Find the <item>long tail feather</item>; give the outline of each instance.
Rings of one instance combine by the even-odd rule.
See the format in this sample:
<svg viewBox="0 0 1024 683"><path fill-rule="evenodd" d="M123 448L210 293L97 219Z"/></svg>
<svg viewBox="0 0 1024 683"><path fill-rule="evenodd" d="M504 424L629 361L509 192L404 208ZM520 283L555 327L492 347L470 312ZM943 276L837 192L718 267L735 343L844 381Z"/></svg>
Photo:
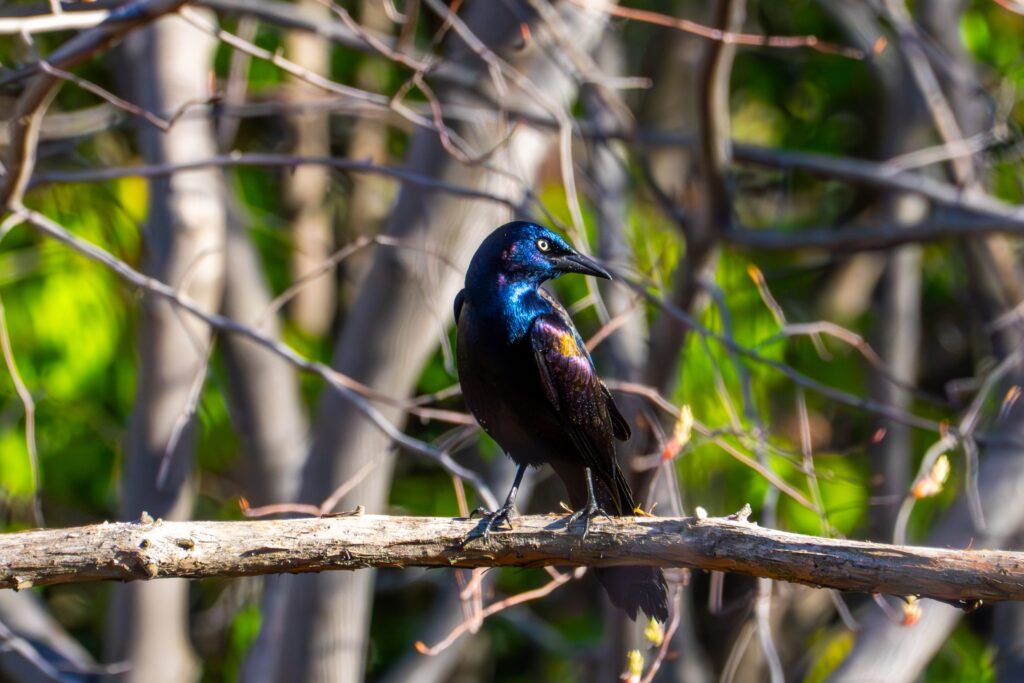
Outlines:
<svg viewBox="0 0 1024 683"><path fill-rule="evenodd" d="M597 569L595 574L605 588L611 602L616 606L624 610L634 621L639 610L664 624L668 619L667 585L662 571L656 567L640 566L623 566ZM616 463L613 473L618 498L621 502L620 515L635 515L636 503L623 473Z"/></svg>
<svg viewBox="0 0 1024 683"><path fill-rule="evenodd" d="M602 567L595 570L596 576L605 589L611 602L617 607L623 610L635 621L639 610L664 624L668 619L667 587L662 571L655 567L641 566Z"/></svg>

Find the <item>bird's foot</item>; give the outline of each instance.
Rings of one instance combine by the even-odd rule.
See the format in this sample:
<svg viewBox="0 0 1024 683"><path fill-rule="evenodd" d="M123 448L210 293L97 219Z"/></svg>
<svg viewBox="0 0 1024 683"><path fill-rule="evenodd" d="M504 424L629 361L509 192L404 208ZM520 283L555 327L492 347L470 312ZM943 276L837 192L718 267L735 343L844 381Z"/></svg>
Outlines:
<svg viewBox="0 0 1024 683"><path fill-rule="evenodd" d="M583 535L584 540L589 532L591 521L598 516L602 516L612 522L611 518L605 510L598 506L595 501L590 501L587 505L571 514L568 518L566 526L567 530L578 521L582 519L584 524Z"/></svg>
<svg viewBox="0 0 1024 683"><path fill-rule="evenodd" d="M513 530L511 519L514 513L514 505L510 503L506 502L503 506L492 512L480 507L477 508L470 513L470 518L480 517L485 520L481 530L473 534L485 537L495 530L501 530L501 525L506 525L508 530Z"/></svg>

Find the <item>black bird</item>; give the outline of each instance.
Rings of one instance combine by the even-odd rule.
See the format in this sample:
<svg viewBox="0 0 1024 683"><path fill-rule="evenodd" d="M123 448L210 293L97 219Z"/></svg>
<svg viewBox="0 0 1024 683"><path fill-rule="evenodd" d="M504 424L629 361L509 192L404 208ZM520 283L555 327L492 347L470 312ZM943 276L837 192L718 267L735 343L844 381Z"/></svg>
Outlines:
<svg viewBox="0 0 1024 683"><path fill-rule="evenodd" d="M455 299L454 309L458 330L458 372L466 404L480 424L518 466L514 482L503 507L486 515L483 533L510 522L516 495L527 466L550 464L564 483L574 510L567 525L583 520L585 536L594 515L635 515L636 504L615 457L615 439L628 440L631 431L608 390L597 375L594 364L566 310L540 285L569 272L611 279L610 274L596 262L572 249L557 233L538 225L517 220L500 227L484 240L471 261L463 289ZM635 619L639 609L664 623L668 615L665 581L661 571L651 566L601 568L595 571L613 603Z"/></svg>

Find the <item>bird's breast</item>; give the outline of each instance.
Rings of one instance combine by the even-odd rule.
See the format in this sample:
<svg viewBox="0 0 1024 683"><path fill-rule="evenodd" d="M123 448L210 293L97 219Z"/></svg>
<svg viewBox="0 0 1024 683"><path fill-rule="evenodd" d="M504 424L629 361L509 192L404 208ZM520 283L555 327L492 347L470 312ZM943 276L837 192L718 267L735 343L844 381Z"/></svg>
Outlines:
<svg viewBox="0 0 1024 683"><path fill-rule="evenodd" d="M523 464L538 465L564 456L572 446L561 427L555 409L546 398L528 339L508 343L501 329L496 329L467 302L460 316L457 339L457 356L459 377L466 406L484 429L515 462Z"/></svg>

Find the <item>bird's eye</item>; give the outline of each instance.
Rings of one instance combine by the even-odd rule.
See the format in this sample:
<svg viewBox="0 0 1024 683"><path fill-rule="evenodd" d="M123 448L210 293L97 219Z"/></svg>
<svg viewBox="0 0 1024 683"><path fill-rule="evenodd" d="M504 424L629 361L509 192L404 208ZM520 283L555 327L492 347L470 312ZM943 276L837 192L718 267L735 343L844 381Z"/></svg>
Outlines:
<svg viewBox="0 0 1024 683"><path fill-rule="evenodd" d="M538 249L542 252L548 252L550 249L550 242L546 239L542 238L537 240L536 244Z"/></svg>

